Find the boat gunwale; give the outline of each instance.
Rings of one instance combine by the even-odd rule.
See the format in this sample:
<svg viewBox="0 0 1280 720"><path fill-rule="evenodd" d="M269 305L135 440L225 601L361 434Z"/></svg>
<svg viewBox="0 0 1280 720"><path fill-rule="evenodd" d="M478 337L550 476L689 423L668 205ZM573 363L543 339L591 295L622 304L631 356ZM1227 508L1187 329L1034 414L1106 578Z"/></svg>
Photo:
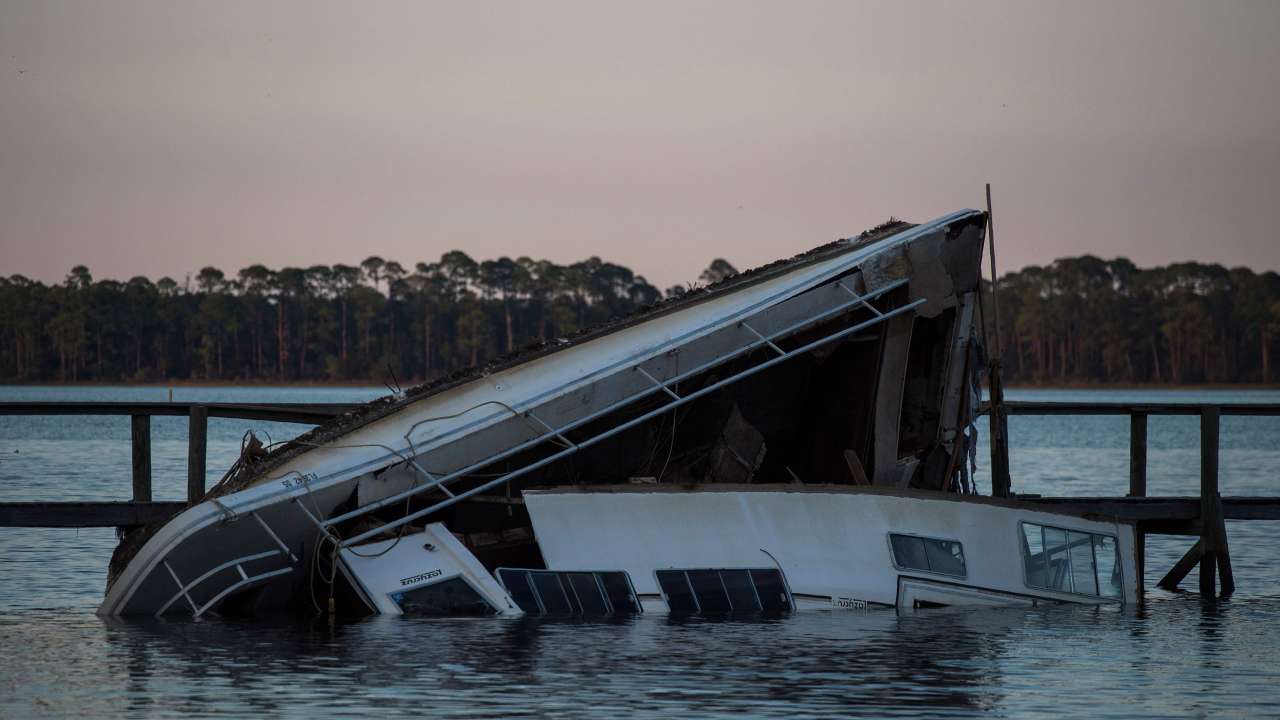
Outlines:
<svg viewBox="0 0 1280 720"><path fill-rule="evenodd" d="M1038 498L1013 496L1006 498L978 495L969 495L926 489L822 483L761 483L757 484L725 483L659 484L636 483L607 485L574 485L523 489L521 494L528 495L652 494L745 493L801 494L808 493L889 497L923 500L934 500L1015 509L1094 521L1098 519L1136 525L1137 520L1100 515L1096 513L1079 513L1055 509L1055 505L1037 502Z"/></svg>

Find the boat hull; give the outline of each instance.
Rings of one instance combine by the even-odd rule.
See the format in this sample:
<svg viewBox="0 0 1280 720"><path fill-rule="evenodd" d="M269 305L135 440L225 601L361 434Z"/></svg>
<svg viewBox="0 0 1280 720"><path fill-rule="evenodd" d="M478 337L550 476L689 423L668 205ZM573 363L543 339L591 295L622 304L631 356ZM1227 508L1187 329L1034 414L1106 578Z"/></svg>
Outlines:
<svg viewBox="0 0 1280 720"><path fill-rule="evenodd" d="M1040 602L1112 603L1137 601L1133 526L1033 510L1017 502L917 491L892 491L844 486L701 486L691 487L642 486L569 488L526 492L526 502L547 568L569 571L609 567L627 571L647 610L665 610L666 598L655 573L666 568L781 568L798 607L859 608L874 606L929 607L940 605L1028 605ZM1076 552L1078 591L1038 575L1029 578L1025 537L1030 528L1049 528L1051 538L1061 531L1112 539L1115 543L1115 564L1090 545L1088 558ZM893 546L892 535L961 544L964 571L954 564L939 572L900 564ZM1105 578L1085 588L1085 565L1091 561Z"/></svg>

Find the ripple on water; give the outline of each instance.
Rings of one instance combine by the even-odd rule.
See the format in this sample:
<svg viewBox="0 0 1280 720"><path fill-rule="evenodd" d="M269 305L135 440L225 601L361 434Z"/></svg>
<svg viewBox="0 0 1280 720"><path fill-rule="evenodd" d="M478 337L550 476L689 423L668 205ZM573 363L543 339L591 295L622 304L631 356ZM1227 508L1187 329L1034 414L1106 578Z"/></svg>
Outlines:
<svg viewBox="0 0 1280 720"><path fill-rule="evenodd" d="M114 539L111 530L0 529L0 717L206 715L365 716L395 712L457 717L562 716L964 717L975 716L1252 716L1274 713L1274 689L1280 682L1280 590L1275 561L1280 551L1280 530L1261 523L1228 523L1239 593L1232 600L1204 606L1193 593L1154 592L1143 609L1067 607L1006 610L848 613L812 612L771 620L638 618L615 622L374 619L354 623L113 621L94 617ZM128 421L68 418L0 419L0 499L118 499L128 493ZM1045 494L1122 495L1128 483L1127 424L1123 418L1013 418L1011 424L1015 489ZM1223 493L1275 495L1280 456L1280 418L1223 418ZM1193 495L1198 489L1198 426L1193 417L1151 419L1150 492ZM155 420L156 498L181 499L185 487L185 426L179 418ZM373 397L375 389L178 389L178 399L341 402ZM6 399L160 400L163 389L0 388ZM210 421L210 483L235 456L243 425ZM1187 549L1187 539L1154 537L1148 542L1148 586ZM1166 395L1018 391L1012 399L1160 400ZM1277 393L1195 393L1192 402L1279 398ZM265 429L279 440L298 428L274 424ZM979 485L990 486L984 469L978 470Z"/></svg>

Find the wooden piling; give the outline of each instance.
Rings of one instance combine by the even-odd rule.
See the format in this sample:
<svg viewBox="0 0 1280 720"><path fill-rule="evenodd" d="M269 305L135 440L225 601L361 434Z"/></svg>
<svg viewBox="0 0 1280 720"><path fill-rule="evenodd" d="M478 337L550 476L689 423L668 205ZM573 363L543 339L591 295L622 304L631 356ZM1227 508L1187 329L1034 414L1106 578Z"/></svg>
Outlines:
<svg viewBox="0 0 1280 720"><path fill-rule="evenodd" d="M1221 497L1219 494L1215 502L1215 527L1220 554L1218 560L1219 577L1221 585L1221 594L1225 596L1234 593L1235 586L1225 525L1225 514Z"/></svg>
<svg viewBox="0 0 1280 720"><path fill-rule="evenodd" d="M132 452L132 501L137 502L150 502L152 498L151 467L151 448L150 415L131 415Z"/></svg>
<svg viewBox="0 0 1280 720"><path fill-rule="evenodd" d="M208 411L206 407L198 405L191 405L189 413L189 437L188 460L187 500L192 503L200 501L204 495L205 489L206 466L207 426Z"/></svg>
<svg viewBox="0 0 1280 720"><path fill-rule="evenodd" d="M1204 550L1200 565L1200 590L1202 598L1214 598L1216 594L1217 561L1221 551L1217 530L1220 508L1217 502L1218 492L1219 438L1220 413L1218 407L1206 406L1201 409L1201 497L1201 541Z"/></svg>
<svg viewBox="0 0 1280 720"><path fill-rule="evenodd" d="M1132 497L1146 497L1147 490L1147 413L1135 412L1130 415L1130 487L1128 495ZM1140 530L1135 530L1135 551L1137 588L1139 599L1145 595L1145 533Z"/></svg>

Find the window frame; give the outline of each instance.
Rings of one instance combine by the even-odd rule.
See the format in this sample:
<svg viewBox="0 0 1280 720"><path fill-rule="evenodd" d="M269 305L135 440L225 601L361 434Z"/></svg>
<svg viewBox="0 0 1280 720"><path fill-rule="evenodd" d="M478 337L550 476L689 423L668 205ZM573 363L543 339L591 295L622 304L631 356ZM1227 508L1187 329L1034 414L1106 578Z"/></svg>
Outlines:
<svg viewBox="0 0 1280 720"><path fill-rule="evenodd" d="M629 572L620 569L610 570L551 570L543 568L524 568L502 566L494 569L493 574L499 585L510 595L511 589L503 579L503 571L524 574L523 579L538 606L538 616L549 617L608 617L617 615L640 614L644 612L643 603L636 591ZM567 603L572 610L576 601L569 599L568 595L571 591L577 596L577 589L565 585L569 574L588 574L592 576L605 605L610 609L605 615L588 615L583 612L576 612L565 615L547 612L542 593L534 584L534 576L539 574L556 576ZM602 579L601 574L619 574L625 581L634 605L634 610L619 610L614 606ZM581 598L576 597L578 608L582 610ZM525 613L532 614L529 610Z"/></svg>
<svg viewBox="0 0 1280 720"><path fill-rule="evenodd" d="M485 604L494 612L480 616L425 615L420 617L491 617L501 615L503 610L497 605L463 573L459 573L445 577L434 578L429 582L425 582L386 594L402 615L408 615L401 601L404 594L423 590L459 579Z"/></svg>
<svg viewBox="0 0 1280 720"><path fill-rule="evenodd" d="M1022 579L1025 588L1036 591L1088 598L1105 603L1125 603L1124 591L1126 575L1120 548L1119 535L1075 528L1071 528L1025 520L1019 520L1016 528ZM1081 593L1074 590L1065 590L1031 584L1028 579L1027 566L1030 551L1026 544L1026 536L1024 526L1031 525L1042 529L1041 542L1045 543L1043 529L1057 530L1065 534L1068 539L1066 552L1070 563L1070 533L1084 534L1090 536L1090 547L1095 585L1099 592L1095 594ZM1115 544L1116 561L1115 567L1120 577L1119 595L1115 597L1101 595L1102 582L1098 575L1097 551L1094 537L1111 539ZM1042 555L1047 555L1049 550L1046 544L1042 550Z"/></svg>
<svg viewBox="0 0 1280 720"><path fill-rule="evenodd" d="M754 578L750 573L776 573L785 591L788 608L782 612L789 613L797 612L798 608L786 574L780 567L750 566L752 567L675 567L655 568L652 574L664 603L670 608L671 604L667 593L659 577L659 572L675 572L682 573L696 607L692 614L704 614L701 604L693 587L689 572L715 572L724 586L723 577L718 574L726 571L746 571L751 582L752 589L761 608L753 610L730 609L727 613L768 613L777 611L765 609ZM726 596L732 605L732 599L729 595L727 587L725 587ZM711 612L711 616L723 613Z"/></svg>
<svg viewBox="0 0 1280 720"><path fill-rule="evenodd" d="M941 577L967 579L968 575L967 560L964 549L964 544L959 539L928 536L916 533L889 531L886 535L886 540L892 567L900 571L930 575ZM964 574L958 574L915 568L899 564L893 544L894 536L913 538L928 541L955 543L960 547L961 561L964 567ZM926 548L926 563L928 557Z"/></svg>

